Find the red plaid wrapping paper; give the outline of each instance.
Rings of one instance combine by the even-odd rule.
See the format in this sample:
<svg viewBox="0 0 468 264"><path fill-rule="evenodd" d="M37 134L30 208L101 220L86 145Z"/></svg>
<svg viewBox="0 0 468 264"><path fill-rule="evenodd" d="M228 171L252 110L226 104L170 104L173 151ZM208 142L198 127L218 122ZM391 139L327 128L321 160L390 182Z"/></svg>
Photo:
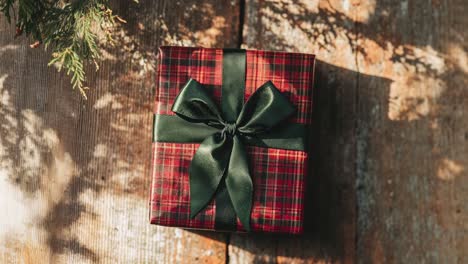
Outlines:
<svg viewBox="0 0 468 264"><path fill-rule="evenodd" d="M308 153L303 151L288 150L248 146L246 147L250 162L249 166L254 186L253 205L251 215L251 229L255 232L276 232L297 234L303 232L304 200L305 182L307 174ZM190 192L188 171L191 160L200 144L154 142L152 149L152 180L150 220L152 224L189 228L214 230L215 222L215 204L214 200L202 211L194 219L190 219ZM313 79L315 56L308 54L246 50L246 70L245 101L259 87L270 79L275 85L297 108L295 116L291 118L290 122L310 124L312 103ZM215 101L219 104L221 96L223 50L219 49L176 47L160 47L155 110L155 114L174 115L170 108L183 85L191 78L196 79L207 88ZM237 231L244 231L241 223L237 220Z"/></svg>

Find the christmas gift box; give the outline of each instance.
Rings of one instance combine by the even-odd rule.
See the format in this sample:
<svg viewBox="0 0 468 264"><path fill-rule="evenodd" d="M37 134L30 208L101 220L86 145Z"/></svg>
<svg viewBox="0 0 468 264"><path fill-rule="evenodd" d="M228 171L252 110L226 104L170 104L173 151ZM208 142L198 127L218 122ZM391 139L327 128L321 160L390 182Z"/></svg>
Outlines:
<svg viewBox="0 0 468 264"><path fill-rule="evenodd" d="M307 177L308 151L307 141L311 119L314 66L315 56L308 54L234 49L219 49L165 46L160 48L157 72L157 86L153 134L152 161L152 178L150 208L150 220L152 224L177 227L223 231L301 233L303 228L305 182Z"/></svg>

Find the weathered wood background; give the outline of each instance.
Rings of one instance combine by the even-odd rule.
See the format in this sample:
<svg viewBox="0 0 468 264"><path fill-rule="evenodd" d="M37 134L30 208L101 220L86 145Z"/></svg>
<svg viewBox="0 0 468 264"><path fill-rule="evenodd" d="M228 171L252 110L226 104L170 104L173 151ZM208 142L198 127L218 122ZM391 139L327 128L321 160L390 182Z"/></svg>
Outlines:
<svg viewBox="0 0 468 264"><path fill-rule="evenodd" d="M14 28L0 17L0 213L0 263L345 263L468 263L468 15L467 0L408 0L396 1L370 0L196 1L140 0L140 5L129 1L114 1L114 10L129 22L119 30L118 45L107 53L99 71L89 67L89 98L86 102L70 86L67 78L46 65L50 55L42 49L29 49L27 38L14 39ZM219 47L244 47L258 49L296 51L317 54L313 142L306 225L307 233L300 237L259 235L228 235L153 226L148 224L148 208L151 128L156 50L162 44Z"/></svg>

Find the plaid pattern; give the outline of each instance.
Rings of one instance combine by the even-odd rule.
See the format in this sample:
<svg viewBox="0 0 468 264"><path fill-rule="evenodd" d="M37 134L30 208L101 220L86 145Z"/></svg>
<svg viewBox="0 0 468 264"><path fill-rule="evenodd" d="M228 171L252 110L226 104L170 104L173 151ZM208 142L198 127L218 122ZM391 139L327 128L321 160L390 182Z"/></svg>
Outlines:
<svg viewBox="0 0 468 264"><path fill-rule="evenodd" d="M251 227L253 231L291 233L299 233L303 232L304 191L307 169L308 153L301 151L287 150L246 146L250 162L249 166L254 184L254 193L251 217ZM200 213L194 219L190 219L190 194L188 169L192 158L199 144L153 142L151 207L150 218L152 224L201 229L214 229L216 204L214 200ZM310 124L313 78L314 56L305 54L248 50L245 55L247 60L245 100L266 81L271 80L297 107L296 116L291 118L291 122ZM175 115L170 109L179 91L189 78L193 78L205 85L219 105L221 96L222 76L222 49L191 48L181 47L161 47L155 110L155 114ZM237 220L237 230L244 231L241 223Z"/></svg>

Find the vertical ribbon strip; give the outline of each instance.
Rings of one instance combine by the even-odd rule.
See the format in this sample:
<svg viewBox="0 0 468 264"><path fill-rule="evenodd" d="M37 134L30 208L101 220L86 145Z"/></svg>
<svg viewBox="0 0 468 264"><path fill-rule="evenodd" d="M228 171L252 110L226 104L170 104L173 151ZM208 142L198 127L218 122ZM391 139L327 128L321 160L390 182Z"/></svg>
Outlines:
<svg viewBox="0 0 468 264"><path fill-rule="evenodd" d="M221 99L221 108L223 116L228 123L234 123L242 108L244 102L245 86L246 56L245 50L235 49L223 49L223 56L222 88ZM232 231L236 229L237 220L235 210L232 204L226 185L225 181L221 181L221 183L216 194L215 201L215 229L218 230Z"/></svg>

